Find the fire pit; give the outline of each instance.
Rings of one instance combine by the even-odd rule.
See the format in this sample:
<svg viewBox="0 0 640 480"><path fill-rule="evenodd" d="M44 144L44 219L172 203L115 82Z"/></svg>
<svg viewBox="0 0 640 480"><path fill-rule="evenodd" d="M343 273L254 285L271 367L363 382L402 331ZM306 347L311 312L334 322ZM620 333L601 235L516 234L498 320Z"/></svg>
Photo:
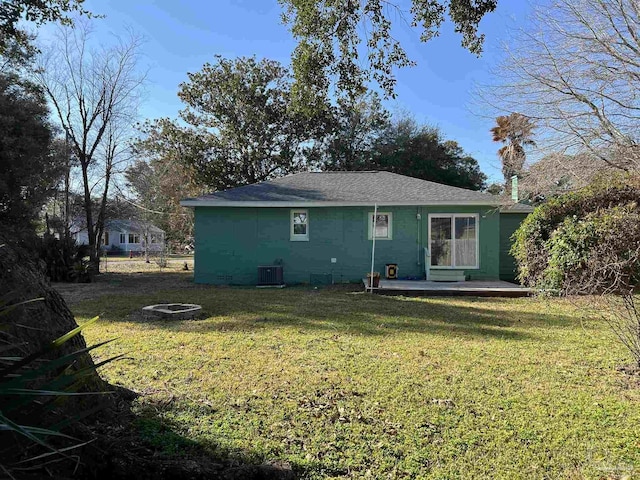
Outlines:
<svg viewBox="0 0 640 480"><path fill-rule="evenodd" d="M143 316L153 318L178 320L189 319L193 319L201 312L202 308L200 305L195 304L173 303L167 304L159 304L146 306L142 308Z"/></svg>

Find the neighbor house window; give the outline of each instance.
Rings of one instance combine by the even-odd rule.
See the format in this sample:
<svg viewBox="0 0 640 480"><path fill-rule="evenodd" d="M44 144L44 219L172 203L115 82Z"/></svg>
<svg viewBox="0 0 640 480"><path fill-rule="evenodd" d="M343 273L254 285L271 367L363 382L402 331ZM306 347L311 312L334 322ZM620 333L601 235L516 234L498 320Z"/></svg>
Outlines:
<svg viewBox="0 0 640 480"><path fill-rule="evenodd" d="M129 233L128 237L128 243L132 244L136 244L140 243L140 238L139 234L137 234Z"/></svg>
<svg viewBox="0 0 640 480"><path fill-rule="evenodd" d="M104 232L104 245L108 245L110 244L109 239L109 232L107 231L108 232Z"/></svg>
<svg viewBox="0 0 640 480"><path fill-rule="evenodd" d="M291 210L291 233L290 237L291 241L309 241L309 219L307 210Z"/></svg>
<svg viewBox="0 0 640 480"><path fill-rule="evenodd" d="M431 259L431 266L437 268L478 268L478 215L460 214L437 214L429 216L429 240Z"/></svg>
<svg viewBox="0 0 640 480"><path fill-rule="evenodd" d="M120 244L126 244L126 234L122 233L120 235Z"/></svg>
<svg viewBox="0 0 640 480"><path fill-rule="evenodd" d="M368 239L372 240L374 233L376 240L392 240L392 214L388 212L379 212L375 215L374 212L370 212L368 216Z"/></svg>

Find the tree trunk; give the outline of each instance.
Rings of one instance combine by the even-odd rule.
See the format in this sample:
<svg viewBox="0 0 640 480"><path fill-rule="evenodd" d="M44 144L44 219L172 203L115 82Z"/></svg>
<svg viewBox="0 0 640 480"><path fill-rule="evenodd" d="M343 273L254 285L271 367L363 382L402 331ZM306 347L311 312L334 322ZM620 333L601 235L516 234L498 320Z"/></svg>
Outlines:
<svg viewBox="0 0 640 480"><path fill-rule="evenodd" d="M64 187L65 191L64 206L64 238L66 242L70 237L70 225L71 221L70 216L70 166L68 163L67 165L65 173Z"/></svg>
<svg viewBox="0 0 640 480"><path fill-rule="evenodd" d="M95 236L95 232L93 220L93 216L91 200L91 194L89 186L88 171L88 160L84 154L80 151L79 160L81 165L84 190L84 205L89 249L89 255L90 259L89 264L89 270L91 274L99 273L99 259L96 246L97 240Z"/></svg>
<svg viewBox="0 0 640 480"><path fill-rule="evenodd" d="M68 241L70 237L70 226L71 222L70 215L70 185L71 165L69 143L69 134L66 132L65 139L65 155L66 163L65 167L64 186L64 240Z"/></svg>
<svg viewBox="0 0 640 480"><path fill-rule="evenodd" d="M98 214L98 216L95 228L96 242L96 247L97 267L91 273L99 273L99 266L102 247L102 240L104 232L105 219L105 215L108 197L108 193L110 178L110 171L107 171L105 177L105 185L101 199Z"/></svg>
<svg viewBox="0 0 640 480"><path fill-rule="evenodd" d="M5 312L0 318L0 341L11 344L11 351L5 353L5 356L18 356L23 357L41 350L57 338L72 330L78 326L71 312L60 295L45 281L44 276L29 258L33 256L12 245L7 237L0 235L0 298L7 301L8 305L39 298L44 300L29 303ZM81 391L108 391L108 384L101 379L97 372L91 371L82 381ZM50 354L57 357L85 348L86 344L82 335L78 334ZM67 397L68 412L72 412L75 405L81 402L83 406L105 402L103 396ZM93 366L93 360L89 354L84 354L70 367L71 371ZM60 374L55 371L49 375Z"/></svg>

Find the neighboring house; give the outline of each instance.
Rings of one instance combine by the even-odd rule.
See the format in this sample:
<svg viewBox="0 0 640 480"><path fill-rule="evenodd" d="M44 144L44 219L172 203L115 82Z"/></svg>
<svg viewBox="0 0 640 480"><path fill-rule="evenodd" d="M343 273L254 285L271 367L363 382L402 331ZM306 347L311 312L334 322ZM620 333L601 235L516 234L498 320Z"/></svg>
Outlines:
<svg viewBox="0 0 640 480"><path fill-rule="evenodd" d="M372 236L376 235L375 270L385 274L385 264L398 263L400 278L425 278L425 260L430 263L430 280L465 279L499 279L501 274L501 238L512 234L501 231L500 199L492 195L386 172L308 172L184 200L180 204L195 209L195 279L197 283L250 285L258 283L258 266L282 265L285 283L302 283L359 281L371 270ZM379 208L374 224L374 203ZM425 256L425 248L429 249L431 257Z"/></svg>
<svg viewBox="0 0 640 480"><path fill-rule="evenodd" d="M142 221L122 219L106 220L104 232L101 242L104 250L116 250L120 249L124 252L141 252L145 250L145 246L148 241L149 252L163 251L165 243L165 232L151 223ZM83 228L76 231L73 235L77 244L89 244L87 230Z"/></svg>

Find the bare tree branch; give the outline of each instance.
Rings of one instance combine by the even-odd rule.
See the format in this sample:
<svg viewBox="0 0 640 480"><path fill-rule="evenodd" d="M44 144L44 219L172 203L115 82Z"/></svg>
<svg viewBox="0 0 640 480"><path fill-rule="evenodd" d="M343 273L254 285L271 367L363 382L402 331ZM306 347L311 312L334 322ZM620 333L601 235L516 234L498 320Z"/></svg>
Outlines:
<svg viewBox="0 0 640 480"><path fill-rule="evenodd" d="M540 133L541 151L554 149L571 155L588 153L612 168L627 171L640 169L640 44L640 18L637 0L553 0L549 3L535 9L532 24L525 30L518 31L506 52L507 57L497 72L499 82L480 90L482 98L502 112L518 111L535 121Z"/></svg>
<svg viewBox="0 0 640 480"><path fill-rule="evenodd" d="M97 272L101 238L104 230L105 215L110 185L117 171L114 167L127 160L126 150L133 135L132 127L136 118L139 93L146 77L139 69L140 38L132 34L126 39L117 38L115 45L93 49L89 47L92 30L87 22L78 22L72 27L59 27L56 43L43 47L35 77L51 101L58 121L68 136L77 157L82 181L84 207L89 241L91 265ZM101 191L96 209L93 203L93 192L98 187ZM99 172L97 180L93 177Z"/></svg>

